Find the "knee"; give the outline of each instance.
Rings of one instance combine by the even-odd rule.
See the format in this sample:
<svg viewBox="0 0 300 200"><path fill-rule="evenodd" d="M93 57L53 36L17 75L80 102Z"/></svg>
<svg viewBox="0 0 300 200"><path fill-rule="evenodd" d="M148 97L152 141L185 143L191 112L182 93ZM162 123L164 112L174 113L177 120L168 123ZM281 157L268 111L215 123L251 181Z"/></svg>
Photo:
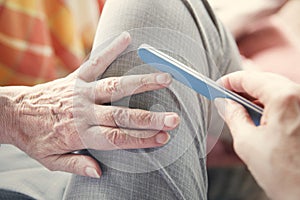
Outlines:
<svg viewBox="0 0 300 200"><path fill-rule="evenodd" d="M193 19L190 14L183 1L179 0L128 0L120 2L119 0L108 0L105 6L105 10L102 17L112 19L111 15L113 15L114 20L113 23L116 23L114 18L118 18L118 23L124 28L128 30L129 29L144 27L158 27L174 29L180 25L177 25L178 22L182 25L186 25L188 23L192 23ZM182 23L184 19L186 23Z"/></svg>

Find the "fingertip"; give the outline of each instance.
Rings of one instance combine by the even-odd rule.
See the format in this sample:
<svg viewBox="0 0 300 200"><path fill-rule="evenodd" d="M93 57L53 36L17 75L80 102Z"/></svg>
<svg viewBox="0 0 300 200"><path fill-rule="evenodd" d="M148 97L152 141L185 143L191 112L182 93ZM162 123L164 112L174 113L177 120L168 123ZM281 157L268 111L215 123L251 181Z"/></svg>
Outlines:
<svg viewBox="0 0 300 200"><path fill-rule="evenodd" d="M156 80L158 84L162 85L166 85L166 86L171 84L172 80L172 78L170 74L166 73L160 73L156 76Z"/></svg>
<svg viewBox="0 0 300 200"><path fill-rule="evenodd" d="M82 175L87 176L93 178L100 178L102 174L102 172L99 165L98 164L92 157L88 156L84 156L84 159L82 159L83 170L84 174Z"/></svg>
<svg viewBox="0 0 300 200"><path fill-rule="evenodd" d="M75 159L77 159L77 162L74 162L79 166L74 166L70 168L76 171L72 172L82 176L85 176L93 178L100 178L102 174L100 167L95 159L88 155L76 155Z"/></svg>
<svg viewBox="0 0 300 200"><path fill-rule="evenodd" d="M101 170L98 168L98 169L94 167L87 166L86 168L85 166L84 173L85 171L85 176L87 176L93 178L100 178L102 174Z"/></svg>
<svg viewBox="0 0 300 200"><path fill-rule="evenodd" d="M223 84L222 85L224 78L225 77L223 77L219 78L216 82L217 84L222 86Z"/></svg>
<svg viewBox="0 0 300 200"><path fill-rule="evenodd" d="M167 143L168 143L168 142L170 139L170 135L166 132L162 132L158 133L155 137L156 142L161 145L163 145Z"/></svg>
<svg viewBox="0 0 300 200"><path fill-rule="evenodd" d="M130 44L131 42L131 36L129 32L125 31L121 33L121 38L123 38L126 44Z"/></svg>
<svg viewBox="0 0 300 200"><path fill-rule="evenodd" d="M180 121L180 117L175 113L170 113L166 114L166 115L164 119L164 125L169 128L173 128L172 129L177 127L179 125Z"/></svg>

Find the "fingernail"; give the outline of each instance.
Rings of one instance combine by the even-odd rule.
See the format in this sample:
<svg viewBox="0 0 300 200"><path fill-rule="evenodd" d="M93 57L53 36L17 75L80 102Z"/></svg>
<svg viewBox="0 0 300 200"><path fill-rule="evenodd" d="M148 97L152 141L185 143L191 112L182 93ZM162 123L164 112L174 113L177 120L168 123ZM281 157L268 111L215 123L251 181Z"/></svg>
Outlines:
<svg viewBox="0 0 300 200"><path fill-rule="evenodd" d="M165 144L169 141L170 137L170 135L166 133L158 133L155 138L157 143L160 144Z"/></svg>
<svg viewBox="0 0 300 200"><path fill-rule="evenodd" d="M223 78L219 78L216 82L218 85L223 86Z"/></svg>
<svg viewBox="0 0 300 200"><path fill-rule="evenodd" d="M156 76L156 80L158 84L168 84L170 83L172 79L170 75L166 73L161 73L163 74L160 74Z"/></svg>
<svg viewBox="0 0 300 200"><path fill-rule="evenodd" d="M164 125L168 127L172 128L177 126L179 122L179 118L178 115L174 114L170 114L172 115L166 115L164 121Z"/></svg>
<svg viewBox="0 0 300 200"><path fill-rule="evenodd" d="M97 170L91 167L86 167L85 172L89 177L96 178L100 178L100 176L97 171Z"/></svg>
<svg viewBox="0 0 300 200"><path fill-rule="evenodd" d="M225 113L225 109L227 102L225 99L221 98L218 98L214 100L214 103L216 107L218 110L219 115L224 119Z"/></svg>
<svg viewBox="0 0 300 200"><path fill-rule="evenodd" d="M91 64L95 66L98 64L98 58L95 58L91 60Z"/></svg>
<svg viewBox="0 0 300 200"><path fill-rule="evenodd" d="M129 32L125 31L123 32L122 32L121 36L125 38L125 39L129 39L130 37L130 36Z"/></svg>

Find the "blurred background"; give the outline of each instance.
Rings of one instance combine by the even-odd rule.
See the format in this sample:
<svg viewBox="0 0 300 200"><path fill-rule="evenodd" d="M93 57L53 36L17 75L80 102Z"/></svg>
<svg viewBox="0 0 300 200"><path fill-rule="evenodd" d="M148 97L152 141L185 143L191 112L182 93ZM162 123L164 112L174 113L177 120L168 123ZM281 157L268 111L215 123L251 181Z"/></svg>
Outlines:
<svg viewBox="0 0 300 200"><path fill-rule="evenodd" d="M96 28L105 0L0 0L0 85L34 85L65 76L77 68L83 61L91 49ZM284 75L294 81L300 83L300 65L298 60L300 53L300 0L209 0L216 14L232 34L239 48L245 70L255 70L268 71ZM232 148L232 144L219 140L213 151L208 156L209 194L209 199L217 200L254 199L262 200L267 198L252 177L243 164L236 156Z"/></svg>
<svg viewBox="0 0 300 200"><path fill-rule="evenodd" d="M65 76L78 67L82 62L89 51L90 51L100 14L105 0L6 0L0 0L0 85L33 85Z"/></svg>
<svg viewBox="0 0 300 200"><path fill-rule="evenodd" d="M238 46L243 63L244 70L253 70L266 71L280 74L296 82L300 83L300 66L299 62L300 48L300 0L253 0L249 1L245 0L208 0L217 16L232 34ZM207 157L209 188L209 199L218 200L249 200L256 199L261 200L268 199L265 194L257 184L242 162L238 160L232 148L231 142L226 141L219 139L217 143Z"/></svg>

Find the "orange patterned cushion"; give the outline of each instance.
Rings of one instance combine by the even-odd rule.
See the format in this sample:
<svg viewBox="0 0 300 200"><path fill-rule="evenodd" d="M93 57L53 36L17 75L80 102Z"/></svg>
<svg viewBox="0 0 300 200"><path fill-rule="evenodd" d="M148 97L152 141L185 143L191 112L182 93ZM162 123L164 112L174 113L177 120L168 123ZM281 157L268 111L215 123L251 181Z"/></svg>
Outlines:
<svg viewBox="0 0 300 200"><path fill-rule="evenodd" d="M69 73L78 67L84 59L86 53L91 47L99 16L99 12L102 8L104 1L100 0L78 1L80 0L0 0L0 85L32 85L55 79Z"/></svg>

